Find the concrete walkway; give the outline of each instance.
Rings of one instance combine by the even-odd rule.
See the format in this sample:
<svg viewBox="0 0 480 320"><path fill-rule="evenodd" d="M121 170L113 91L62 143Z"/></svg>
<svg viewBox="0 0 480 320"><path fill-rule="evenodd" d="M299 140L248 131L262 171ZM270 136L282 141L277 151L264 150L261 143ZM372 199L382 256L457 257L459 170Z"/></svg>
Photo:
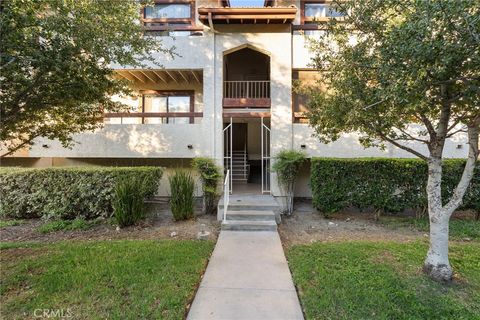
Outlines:
<svg viewBox="0 0 480 320"><path fill-rule="evenodd" d="M193 302L187 320L222 319L246 319L250 320L261 319L303 319L303 315L279 237L278 232L266 231L221 231L219 238L201 284Z"/></svg>

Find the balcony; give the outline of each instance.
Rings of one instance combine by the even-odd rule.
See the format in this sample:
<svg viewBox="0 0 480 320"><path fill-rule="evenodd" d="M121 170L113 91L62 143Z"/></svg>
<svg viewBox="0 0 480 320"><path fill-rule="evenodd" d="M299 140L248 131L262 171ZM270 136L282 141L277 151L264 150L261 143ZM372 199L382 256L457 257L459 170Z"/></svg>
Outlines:
<svg viewBox="0 0 480 320"><path fill-rule="evenodd" d="M224 81L223 90L223 108L270 108L271 104L270 93L270 81Z"/></svg>

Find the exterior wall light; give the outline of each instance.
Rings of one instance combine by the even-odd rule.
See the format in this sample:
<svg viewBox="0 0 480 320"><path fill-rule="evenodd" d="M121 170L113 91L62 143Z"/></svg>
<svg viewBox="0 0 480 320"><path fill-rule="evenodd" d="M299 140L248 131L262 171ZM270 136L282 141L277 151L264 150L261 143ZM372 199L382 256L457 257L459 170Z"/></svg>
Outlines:
<svg viewBox="0 0 480 320"><path fill-rule="evenodd" d="M187 146L188 149L193 149L193 145L190 144L188 145Z"/></svg>
<svg viewBox="0 0 480 320"><path fill-rule="evenodd" d="M301 150L302 149L306 149L306 145L305 144L301 144L303 145L300 145Z"/></svg>
<svg viewBox="0 0 480 320"><path fill-rule="evenodd" d="M459 144L455 147L458 149L462 149L463 147L463 145Z"/></svg>

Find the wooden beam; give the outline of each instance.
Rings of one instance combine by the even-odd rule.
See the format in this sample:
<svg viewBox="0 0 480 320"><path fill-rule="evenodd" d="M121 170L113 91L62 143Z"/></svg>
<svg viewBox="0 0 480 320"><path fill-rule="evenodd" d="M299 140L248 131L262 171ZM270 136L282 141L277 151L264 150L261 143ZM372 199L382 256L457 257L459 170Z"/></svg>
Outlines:
<svg viewBox="0 0 480 320"><path fill-rule="evenodd" d="M203 112L148 112L144 113L140 112L122 112L120 113L105 113L104 112L103 117L108 118L127 117L125 118L132 117L143 117L147 118L158 117L186 117L184 118L191 117L203 117Z"/></svg>
<svg viewBox="0 0 480 320"><path fill-rule="evenodd" d="M243 15L216 15L212 16L212 20L226 20L228 19L235 20L252 19L250 20L257 19L272 19L281 20L285 19L288 20L292 20L296 17L294 15L280 14L274 15L276 14L266 15L250 15L247 14ZM201 15L198 19L203 20L208 19L208 16Z"/></svg>
<svg viewBox="0 0 480 320"><path fill-rule="evenodd" d="M152 77L148 75L148 71L144 71L140 70L140 73L144 74L143 75L154 83L158 82Z"/></svg>
<svg viewBox="0 0 480 320"><path fill-rule="evenodd" d="M191 71L191 72L198 83L201 83L200 79L199 81L199 76L197 76L196 71Z"/></svg>
<svg viewBox="0 0 480 320"><path fill-rule="evenodd" d="M165 83L169 82L167 81L166 80L158 71L157 71L153 70L151 71L161 80Z"/></svg>
<svg viewBox="0 0 480 320"><path fill-rule="evenodd" d="M126 74L122 73L124 71L117 71L115 72L124 78L130 81L135 82L136 78L132 77L129 75L127 76Z"/></svg>
<svg viewBox="0 0 480 320"><path fill-rule="evenodd" d="M165 70L165 71L169 77L173 79L175 82L176 83L178 84L178 80L174 77L172 75L169 71Z"/></svg>
<svg viewBox="0 0 480 320"><path fill-rule="evenodd" d="M137 75L133 72L129 70L126 70L128 73L140 81L140 82L145 83L147 82L144 79Z"/></svg>
<svg viewBox="0 0 480 320"><path fill-rule="evenodd" d="M278 14L293 14L295 15L297 11L297 7L284 8L286 7L273 7L267 8L263 7L249 8L244 8L238 7L234 8L230 7L231 8L207 7L200 7L197 12L201 15L206 15L210 12L214 14L227 14L232 15L251 14L255 15Z"/></svg>
<svg viewBox="0 0 480 320"><path fill-rule="evenodd" d="M269 118L271 117L271 113L269 112L223 112L223 118Z"/></svg>
<svg viewBox="0 0 480 320"><path fill-rule="evenodd" d="M269 98L223 98L223 107L226 108L270 108L271 106L271 99Z"/></svg>
<svg viewBox="0 0 480 320"><path fill-rule="evenodd" d="M186 82L188 83L189 82L188 78L184 75L182 71L178 71L178 72L185 81Z"/></svg>

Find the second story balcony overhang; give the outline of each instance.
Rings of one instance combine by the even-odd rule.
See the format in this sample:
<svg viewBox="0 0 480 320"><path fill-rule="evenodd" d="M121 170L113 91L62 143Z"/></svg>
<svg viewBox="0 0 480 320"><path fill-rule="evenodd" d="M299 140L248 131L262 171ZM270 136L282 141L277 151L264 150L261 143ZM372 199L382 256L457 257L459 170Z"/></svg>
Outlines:
<svg viewBox="0 0 480 320"><path fill-rule="evenodd" d="M212 8L202 7L198 8L199 20L204 24L210 26L213 24L286 24L292 23L295 18L298 9L294 6L289 7L268 7L242 8L216 7Z"/></svg>

